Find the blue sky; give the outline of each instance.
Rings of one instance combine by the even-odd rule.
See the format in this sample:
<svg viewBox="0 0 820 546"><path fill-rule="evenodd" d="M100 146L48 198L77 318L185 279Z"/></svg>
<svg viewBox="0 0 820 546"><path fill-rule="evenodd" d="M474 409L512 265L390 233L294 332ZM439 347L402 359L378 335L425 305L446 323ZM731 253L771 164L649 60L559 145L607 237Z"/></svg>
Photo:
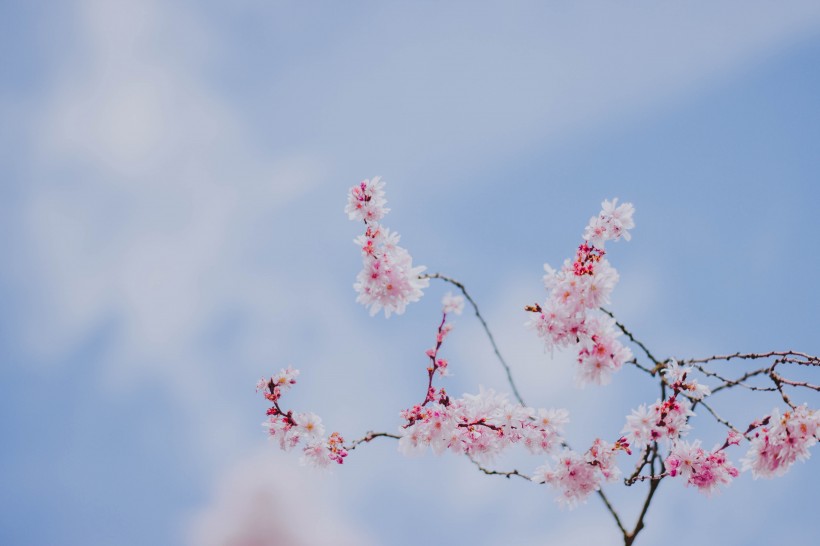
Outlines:
<svg viewBox="0 0 820 546"><path fill-rule="evenodd" d="M297 454L280 454L259 428L265 406L252 392L257 379L291 363L302 370L292 407L319 412L328 426L351 438L368 429L395 430L398 411L417 399L443 286L434 286L400 318L369 318L350 287L360 264L352 240L360 229L342 213L347 188L365 177L384 176L391 214L385 219L419 263L463 280L479 301L531 404L571 410L570 440L578 444L618 432L629 409L656 396L637 374L626 369L608 388L574 389L566 357L550 360L524 324L522 306L542 297L542 263L558 264L573 252L584 226L604 198L618 197L636 204L634 239L608 250L621 278L611 307L658 355L683 357L749 350L797 349L818 355L817 219L820 124L820 9L814 2L697 2L680 5L583 3L315 4L246 1L233 4L84 1L0 6L0 302L0 427L4 440L0 463L0 542L11 544L227 544L234 529L290 532L290 543L324 544L334 534L350 544L618 543L617 531L596 502L562 513L546 489L482 476L466 461L451 456L404 459L390 443L368 445L328 477L299 468ZM746 477L708 501L676 482L665 483L639 543L690 544L680 525L724 544L810 543L814 535L812 494L820 484L815 457L777 481ZM450 340L451 393L475 392L480 384L504 390L504 379L473 320L464 315ZM728 396L718 404L726 414L747 421L771 411L777 400ZM693 436L715 444L719 431L697 420ZM640 499L614 488L629 521ZM542 461L531 458L512 461L529 471Z"/></svg>

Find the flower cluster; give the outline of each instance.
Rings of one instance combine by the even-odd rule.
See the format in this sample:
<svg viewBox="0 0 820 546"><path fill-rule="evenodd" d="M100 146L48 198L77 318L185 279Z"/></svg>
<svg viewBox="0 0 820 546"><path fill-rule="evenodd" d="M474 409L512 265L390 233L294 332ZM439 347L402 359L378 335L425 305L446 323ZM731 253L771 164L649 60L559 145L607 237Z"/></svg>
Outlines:
<svg viewBox="0 0 820 546"><path fill-rule="evenodd" d="M559 502L573 508L597 490L617 519L601 488L603 483L617 480L621 473L615 462L619 450L631 454L631 446L641 451L634 473L624 481L628 485L651 479L644 514L659 480L675 476L708 495L734 480L740 472L729 460L726 449L747 440L751 444L741 466L756 478L782 475L798 460L805 460L820 437L820 411L793 405L782 386L805 387L820 392L820 385L789 381L775 374L777 364L820 365L820 358L794 352L720 356L689 361L694 365L714 360L779 357L770 367L750 372L736 380L726 379L699 366L689 367L672 360L659 361L601 306L607 304L620 276L606 258L605 242L630 239L634 210L633 205L604 200L600 214L591 218L573 260L566 260L558 271L545 264L546 302L525 307L534 315L528 323L549 348L571 348L577 352L578 383L607 384L613 373L629 361L660 382L662 396L650 405L642 404L627 415L622 437L613 444L597 438L586 452L572 450L562 436L570 417L565 409L537 409L526 406L476 304L458 281L439 275L431 276L453 284L467 297L506 370L518 404L489 388L451 400L445 389L433 386L435 378L449 375L450 365L440 354L443 343L453 328L447 317L463 311L465 298L448 292L442 300L442 314L433 346L426 350L427 385L421 402L399 413L402 419L398 434L370 432L347 447L337 431L326 437L321 419L313 413L294 413L280 408L280 398L296 381L299 371L289 367L256 385L271 404L264 425L285 451L301 445L303 462L320 467L343 462L349 450L376 437L397 438L399 450L406 455L451 452L466 455L481 466L517 443L534 455L550 454L552 461L537 468L530 479L517 471L499 472L480 467L487 474L515 475L556 488ZM362 220L366 231L354 240L361 250L363 266L354 286L360 302L374 315L383 309L386 317L404 312L407 304L418 300L430 281L421 275L425 267L414 267L408 251L399 246L399 235L380 224L387 210L383 181L378 176L350 188L345 211L351 220ZM781 414L777 409L741 433L703 401L713 391L695 378L695 370L720 382L714 391L741 384L743 380L767 373L790 408ZM710 451L702 449L700 440L686 441L694 406L701 405L730 430L724 443ZM623 332L643 351L654 366L644 367L618 339ZM643 512L634 531L623 535L628 544L643 525Z"/></svg>
<svg viewBox="0 0 820 546"><path fill-rule="evenodd" d="M424 453L429 446L435 453L440 454L447 450L468 455L478 461L489 461L513 444L521 444L532 453L548 453L561 443L561 433L568 420L568 413L564 410L534 409L509 402L505 394L498 394L493 389L482 389L475 395L465 394L462 398L451 400L439 396L438 402L426 406L417 405L400 413L406 423L400 430L399 450L407 455Z"/></svg>
<svg viewBox="0 0 820 546"><path fill-rule="evenodd" d="M385 208L384 183L378 176L370 180L365 180L350 189L348 203L345 210L351 220L363 220L366 226L366 232L353 240L362 250L363 267L357 277L354 287L358 294L357 302L369 307L371 316L383 308L386 318L393 313L402 314L408 303L418 301L423 294L422 289L429 285L429 279L420 278L420 274L426 269L424 266L414 267L409 252L398 245L401 236L378 223L390 209Z"/></svg>
<svg viewBox="0 0 820 546"><path fill-rule="evenodd" d="M299 374L299 370L289 367L268 379L261 379L257 384L257 391L262 391L265 398L273 405L266 411L270 419L262 424L269 429L270 438L278 440L281 449L289 451L300 443L304 443L302 462L319 467L325 467L332 462L342 464L347 452L343 445L344 440L337 432L333 432L328 439L324 437L325 430L320 417L313 413L295 413L282 410L279 404L282 394L296 383L296 378Z"/></svg>
<svg viewBox="0 0 820 546"><path fill-rule="evenodd" d="M608 240L629 239L628 230L635 226L632 217L634 209L630 203L615 206L617 200L603 202L603 211L597 216L592 218L585 231L585 241L579 247L574 261L566 260L559 271L545 264L544 284L550 294L544 305L528 306L527 310L534 312L535 316L527 323L544 341L547 348L578 346L578 383L583 384L588 383L605 384L609 382L612 373L620 369L624 363L632 358L632 352L617 339L621 334L615 327L615 321L597 311L600 306L609 302L609 297L619 278L617 272L605 258L604 242Z"/></svg>
<svg viewBox="0 0 820 546"><path fill-rule="evenodd" d="M700 447L700 440L690 443L679 439L675 444L665 462L669 475L673 477L680 476L685 479L687 485L695 485L702 493L711 494L718 486L729 484L733 478L737 477L739 472L728 460L723 448L716 449L711 452L707 452Z"/></svg>
<svg viewBox="0 0 820 546"><path fill-rule="evenodd" d="M611 201L605 200L602 204L602 209L598 216L591 218L583 236L585 240L596 246L603 248L607 240L617 240L622 237L629 242L631 236L628 230L635 227L633 219L634 208L631 203L625 203L617 206L617 198Z"/></svg>
<svg viewBox="0 0 820 546"><path fill-rule="evenodd" d="M659 399L648 408L643 403L626 418L627 422L622 431L634 446L642 448L652 442L663 440L675 441L689 431L691 427L687 422L692 415L690 399L698 400L710 394L710 389L692 377L692 368L680 366L676 361L672 360L666 363L662 372L664 381L673 391L672 395L663 401Z"/></svg>
<svg viewBox="0 0 820 546"><path fill-rule="evenodd" d="M405 423L400 429L399 450L408 455L423 453L429 446L437 455L448 450L468 455L478 461L490 460L512 444L521 443L532 453L548 452L561 442L560 435L563 426L568 420L568 413L564 410L537 410L509 402L505 394L497 394L494 390L481 388L478 395L465 394L462 398L451 400L444 389L435 389L432 384L435 372L445 376L448 364L447 360L439 357L439 352L444 341L453 328L447 321L448 313L461 314L465 298L447 293L442 300L442 319L437 331L435 346L425 352L429 358L427 394L423 402L401 412L401 416Z"/></svg>
<svg viewBox="0 0 820 546"><path fill-rule="evenodd" d="M621 474L615 463L615 456L618 450L622 450L631 453L628 442L622 437L614 445L597 438L590 449L584 455L566 448L555 459L555 464L551 466L547 464L537 468L532 478L534 482L548 484L559 491L559 495L556 500L563 505L572 508L581 502L585 501L590 494L600 489L602 481L616 481Z"/></svg>
<svg viewBox="0 0 820 546"><path fill-rule="evenodd" d="M808 459L810 454L808 449L817 443L820 426L820 410L811 410L804 404L791 411L785 411L782 416L776 407L770 416L760 422L750 441L751 446L745 458L741 460L744 470L750 470L755 478L762 477L770 478L783 475L795 461Z"/></svg>

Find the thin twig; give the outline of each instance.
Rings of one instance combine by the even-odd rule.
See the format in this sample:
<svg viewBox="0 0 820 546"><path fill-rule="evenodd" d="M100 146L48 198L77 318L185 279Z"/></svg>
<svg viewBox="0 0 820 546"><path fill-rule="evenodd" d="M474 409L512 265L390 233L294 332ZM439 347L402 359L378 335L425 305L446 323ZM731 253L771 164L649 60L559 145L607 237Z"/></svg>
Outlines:
<svg viewBox="0 0 820 546"><path fill-rule="evenodd" d="M475 464L479 470L488 475L497 475L505 477L509 479L513 476L517 476L527 480L528 481L532 481L530 477L522 473L517 470L507 471L503 471L491 470L484 467L477 461L471 457L468 456L469 460Z"/></svg>
<svg viewBox="0 0 820 546"><path fill-rule="evenodd" d="M721 360L728 361L734 359L760 359L774 357L785 357L784 362L794 363L804 365L820 366L820 357L810 355L806 353L789 350L787 351L774 351L766 353L742 353L738 352L727 355L714 355L709 357L696 359L690 359L685 361L686 364L705 363L712 361ZM800 360L792 357L797 357L804 360Z"/></svg>
<svg viewBox="0 0 820 546"><path fill-rule="evenodd" d="M638 477L643 469L649 462L651 453L650 447L651 446L647 445L644 450L644 454L641 462L637 465L635 470L632 475L628 478L623 479L626 486L630 486L634 484L638 479Z"/></svg>
<svg viewBox="0 0 820 546"><path fill-rule="evenodd" d="M602 489L598 489L597 492L598 495L602 500L613 517L618 527L623 534L625 542L627 541L628 533L619 517L617 513L604 493Z"/></svg>
<svg viewBox="0 0 820 546"><path fill-rule="evenodd" d="M639 363L636 359L635 359L624 362L627 364L631 364L651 376L655 376L655 372Z"/></svg>
<svg viewBox="0 0 820 546"><path fill-rule="evenodd" d="M795 387L803 387L818 391L820 391L820 385L817 385L806 382L795 381L787 379L783 377L778 374L775 374L778 378L781 383L787 385Z"/></svg>
<svg viewBox="0 0 820 546"><path fill-rule="evenodd" d="M625 546L631 546L637 536L644 527L644 519L655 493L663 478L665 473L665 466L661 458L660 463L660 478L651 480L649 484L649 489L634 529L631 533L624 533L624 542ZM655 463L659 458L657 442L652 447L652 456L650 462L650 466L652 475L656 475Z"/></svg>
<svg viewBox="0 0 820 546"><path fill-rule="evenodd" d="M692 407L693 411L697 404L701 405L711 413L711 414L719 423L736 432L740 431L735 427L727 420L722 418L705 402L701 399L694 402Z"/></svg>
<svg viewBox="0 0 820 546"><path fill-rule="evenodd" d="M614 319L617 327L634 343L641 348L646 355L657 367L661 364L659 360L657 360L643 343L635 338L633 334L621 323L616 319L614 314L601 306L600 310L607 315Z"/></svg>
<svg viewBox="0 0 820 546"><path fill-rule="evenodd" d="M351 451L355 449L359 445L363 443L368 443L376 438L380 437L384 437L396 439L400 439L400 436L395 434L384 432L378 432L368 431L363 437L353 441L348 446L344 446L347 451Z"/></svg>
<svg viewBox="0 0 820 546"><path fill-rule="evenodd" d="M783 381L781 377L775 373L773 368L769 375L774 383L782 398L784 402L794 410L796 409L796 406L785 392L783 388Z"/></svg>
<svg viewBox="0 0 820 546"><path fill-rule="evenodd" d="M698 364L693 366L706 375L720 380L725 383L711 390L712 394L734 386L740 386L749 390L756 391L770 391L774 389L765 387L759 387L745 384L743 381L761 374L768 373L770 369L769 367L763 368L748 372L736 379L731 379L725 378L716 373L707 370Z"/></svg>
<svg viewBox="0 0 820 546"><path fill-rule="evenodd" d="M452 278L443 275L438 272L433 274L423 274L419 278L434 279L439 279L449 283L457 287L472 306L492 346L494 353L506 372L507 379L515 397L522 406L526 405L515 384L510 367L502 356L493 336L475 301L471 297L462 283Z"/></svg>

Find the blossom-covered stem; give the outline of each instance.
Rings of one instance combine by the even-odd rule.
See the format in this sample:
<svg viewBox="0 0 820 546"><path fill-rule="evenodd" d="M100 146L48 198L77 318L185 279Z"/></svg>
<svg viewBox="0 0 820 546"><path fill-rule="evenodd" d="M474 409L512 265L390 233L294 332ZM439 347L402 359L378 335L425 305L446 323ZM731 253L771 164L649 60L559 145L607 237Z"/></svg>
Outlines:
<svg viewBox="0 0 820 546"><path fill-rule="evenodd" d="M419 405L424 406L433 400L431 397L432 387L432 383L435 372L439 368L437 354L443 342L443 330L446 320L447 315L446 312L442 314L442 318L437 330L437 339L435 347L428 355L431 360L431 364L428 368L428 384L424 401Z"/></svg>
<svg viewBox="0 0 820 546"><path fill-rule="evenodd" d="M511 471L503 471L491 470L484 467L477 461L471 457L468 457L476 466L479 470L485 474L490 475L497 475L505 477L509 479L513 476L517 476L522 478L528 481L531 481L531 477L524 474L515 469Z"/></svg>
<svg viewBox="0 0 820 546"><path fill-rule="evenodd" d="M628 478L623 479L626 486L630 486L634 484L639 478L639 476L644 467L650 462L650 457L653 453L653 449L648 445L644 448L644 453L641 462L636 466L635 470L632 475ZM657 444L655 441L654 445L654 449L657 450Z"/></svg>
<svg viewBox="0 0 820 546"><path fill-rule="evenodd" d="M511 369L501 354L493 335L489 328L476 303L467 291L463 283L451 278L438 273L420 275L420 278L433 279L439 279L455 286L461 291L465 298L472 306L476 316L480 322L490 342L494 352L498 360L504 368L510 386L516 399L522 406L527 406L519 392L513 379Z"/></svg>
<svg viewBox="0 0 820 546"><path fill-rule="evenodd" d="M734 359L761 359L773 357L783 357L788 362L803 365L820 366L820 357L810 355L802 352L788 350L786 351L774 351L766 353L742 353L738 352L727 355L714 355L706 358L690 359L683 362L685 364L707 363L712 361L719 360L728 361Z"/></svg>
<svg viewBox="0 0 820 546"><path fill-rule="evenodd" d="M661 363L658 359L657 360L643 343L634 337L634 336L623 324L618 321L613 313L600 306L600 310L614 320L617 327L635 344L642 349L642 350L651 361L655 364L656 368L655 373L659 370Z"/></svg>
<svg viewBox="0 0 820 546"><path fill-rule="evenodd" d="M351 451L355 449L359 445L363 443L368 443L376 438L381 437L385 437L395 439L400 439L400 436L395 434L384 432L378 432L368 431L364 436L358 439L353 441L348 445L344 446L347 451Z"/></svg>

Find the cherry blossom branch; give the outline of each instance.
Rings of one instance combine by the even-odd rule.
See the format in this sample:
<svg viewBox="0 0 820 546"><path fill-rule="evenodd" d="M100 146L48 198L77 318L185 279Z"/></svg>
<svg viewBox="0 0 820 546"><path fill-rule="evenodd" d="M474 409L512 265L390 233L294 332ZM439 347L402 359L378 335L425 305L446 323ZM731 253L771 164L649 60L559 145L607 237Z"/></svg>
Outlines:
<svg viewBox="0 0 820 546"><path fill-rule="evenodd" d="M625 364L631 364L642 371L654 377L657 372L654 371L644 366L637 361L637 359L633 359L625 362Z"/></svg>
<svg viewBox="0 0 820 546"><path fill-rule="evenodd" d="M701 405L715 418L717 422L725 426L731 430L737 432L739 432L737 428L731 424L728 420L724 419L717 414L706 402L701 399L693 401L692 409L694 410L697 405Z"/></svg>
<svg viewBox="0 0 820 546"><path fill-rule="evenodd" d="M597 493L614 519L619 530L623 533L625 544L629 533L628 533L619 516L610 502L602 490L598 488Z"/></svg>
<svg viewBox="0 0 820 546"><path fill-rule="evenodd" d="M722 381L724 384L712 389L712 394L731 387L738 386L754 391L772 391L776 389L767 387L759 387L746 384L742 382L758 375L768 373L769 367L762 368L748 372L736 379L728 379L714 372L708 370L704 367L697 364L693 367L705 375Z"/></svg>
<svg viewBox="0 0 820 546"><path fill-rule="evenodd" d="M368 443L377 438L382 437L390 438L398 440L400 436L395 434L384 432L378 432L368 431L364 436L358 439L353 441L348 445L344 446L347 451L352 451L356 449L360 444L364 443Z"/></svg>
<svg viewBox="0 0 820 546"><path fill-rule="evenodd" d="M661 362L655 358L645 345L640 341L620 322L615 317L614 313L600 306L600 310L614 320L616 325L630 340L632 342L642 349L642 350L646 355L656 366L654 373L657 373L659 366L662 366Z"/></svg>
<svg viewBox="0 0 820 546"><path fill-rule="evenodd" d="M771 378L780 394L784 402L794 410L797 406L792 402L790 398L786 393L783 388L783 382L779 375L776 374L773 369L768 376Z"/></svg>
<svg viewBox="0 0 820 546"><path fill-rule="evenodd" d="M742 353L738 352L727 355L715 355L703 358L685 360L683 363L688 364L706 363L718 360L729 361L733 359L741 359L748 360L761 359L773 357L783 357L788 362L803 365L820 366L820 357L797 351L787 350L789 351L774 351L766 353Z"/></svg>
<svg viewBox="0 0 820 546"><path fill-rule="evenodd" d="M526 405L516 386L512 376L511 368L501 354L493 335L489 328L476 303L467 291L463 283L439 273L423 274L418 278L427 279L438 279L451 284L459 289L473 308L476 316L479 320L492 346L494 353L504 369L510 386L517 401L522 405Z"/></svg>
<svg viewBox="0 0 820 546"><path fill-rule="evenodd" d="M650 463L650 456L652 455L653 451L650 446L646 446L642 459L631 476L624 479L624 485L629 486L633 485L639 478L640 474L645 466ZM654 446L657 446L656 442Z"/></svg>
<svg viewBox="0 0 820 546"><path fill-rule="evenodd" d="M513 476L521 477L526 480L531 482L531 477L524 474L515 469L511 471L503 471L491 470L484 467L476 460L473 458L468 456L468 459L482 472L487 475L496 475L505 477L509 479Z"/></svg>
<svg viewBox="0 0 820 546"><path fill-rule="evenodd" d="M624 546L631 546L639 533L645 527L644 520L652 500L664 476L655 480L651 480L649 484L648 492L634 528L632 532L624 534ZM650 464L652 470L652 474L655 474L655 463L658 456L657 443L654 444L652 458ZM661 460L661 474L665 474L663 462Z"/></svg>

